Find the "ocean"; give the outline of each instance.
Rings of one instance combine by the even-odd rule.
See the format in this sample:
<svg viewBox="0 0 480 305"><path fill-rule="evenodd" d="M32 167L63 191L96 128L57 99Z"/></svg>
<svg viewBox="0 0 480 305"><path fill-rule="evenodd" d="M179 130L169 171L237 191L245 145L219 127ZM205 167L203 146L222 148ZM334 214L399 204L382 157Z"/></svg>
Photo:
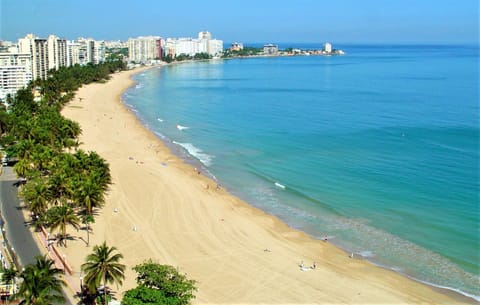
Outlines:
<svg viewBox="0 0 480 305"><path fill-rule="evenodd" d="M177 64L149 70L134 77L138 83L124 94L124 101L147 127L155 133L177 154L213 177L233 194L253 205L280 218L292 227L303 231L318 239L326 238L348 252L423 282L457 291L480 300L479 193L479 46L414 46L346 45L337 47L348 53L343 56L307 56L231 59ZM279 47L321 48L321 45L285 45Z"/></svg>

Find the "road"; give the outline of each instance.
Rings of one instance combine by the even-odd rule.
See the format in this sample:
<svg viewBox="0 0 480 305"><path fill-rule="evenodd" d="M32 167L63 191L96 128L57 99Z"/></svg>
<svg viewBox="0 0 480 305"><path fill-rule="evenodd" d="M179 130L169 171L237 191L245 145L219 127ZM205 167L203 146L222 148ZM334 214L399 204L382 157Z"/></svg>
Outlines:
<svg viewBox="0 0 480 305"><path fill-rule="evenodd" d="M5 235L11 248L13 247L16 254L16 259L18 259L21 267L35 262L35 256L44 254L39 248L36 243L33 236L30 231L22 212L22 209L17 194L17 184L20 180L16 176L11 166L4 166L0 178L0 207L2 219L5 221L4 230L5 228ZM72 302L70 294L64 292L66 299L64 304L77 304Z"/></svg>
<svg viewBox="0 0 480 305"><path fill-rule="evenodd" d="M35 256L43 254L38 247L25 221L17 194L17 188L16 184L20 181L13 172L12 167L3 167L3 171L0 177L0 206L3 220L7 223L4 225L6 237L11 247L13 247L21 266L35 262Z"/></svg>

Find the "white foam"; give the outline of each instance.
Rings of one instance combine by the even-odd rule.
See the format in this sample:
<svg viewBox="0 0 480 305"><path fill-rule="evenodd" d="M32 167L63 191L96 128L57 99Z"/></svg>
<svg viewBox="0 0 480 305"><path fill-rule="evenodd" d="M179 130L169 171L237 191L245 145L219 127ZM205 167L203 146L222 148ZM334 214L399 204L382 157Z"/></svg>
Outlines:
<svg viewBox="0 0 480 305"><path fill-rule="evenodd" d="M274 185L279 188L284 189L286 188L285 185L283 185L277 182L275 182Z"/></svg>
<svg viewBox="0 0 480 305"><path fill-rule="evenodd" d="M161 122L165 121L163 119L159 118L157 118L157 121Z"/></svg>
<svg viewBox="0 0 480 305"><path fill-rule="evenodd" d="M375 256L373 252L372 251L365 250L361 251L360 251L356 253L362 257L367 258L371 258Z"/></svg>
<svg viewBox="0 0 480 305"><path fill-rule="evenodd" d="M174 141L173 142L173 143L178 145L185 149L189 154L196 158L206 166L210 166L214 157L205 153L200 149L194 146L193 144L189 143L181 143Z"/></svg>
<svg viewBox="0 0 480 305"><path fill-rule="evenodd" d="M188 129L189 129L189 127L180 125L176 125L177 129L181 131Z"/></svg>

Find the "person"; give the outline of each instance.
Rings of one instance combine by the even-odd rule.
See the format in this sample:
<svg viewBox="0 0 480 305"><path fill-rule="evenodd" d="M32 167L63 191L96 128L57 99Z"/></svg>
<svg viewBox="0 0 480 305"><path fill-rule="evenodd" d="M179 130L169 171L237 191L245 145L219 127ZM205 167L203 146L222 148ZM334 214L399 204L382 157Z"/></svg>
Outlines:
<svg viewBox="0 0 480 305"><path fill-rule="evenodd" d="M312 269L316 269L316 265L317 266L315 261L314 263L313 261Z"/></svg>

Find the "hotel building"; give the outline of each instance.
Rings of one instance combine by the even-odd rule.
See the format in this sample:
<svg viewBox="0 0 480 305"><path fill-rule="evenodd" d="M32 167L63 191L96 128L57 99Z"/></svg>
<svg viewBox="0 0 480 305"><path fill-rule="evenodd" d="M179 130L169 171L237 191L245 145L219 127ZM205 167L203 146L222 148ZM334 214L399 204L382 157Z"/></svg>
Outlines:
<svg viewBox="0 0 480 305"><path fill-rule="evenodd" d="M3 100L7 94L15 94L17 90L25 87L32 79L32 70L31 55L22 53L0 53L0 100Z"/></svg>
<svg viewBox="0 0 480 305"><path fill-rule="evenodd" d="M198 33L198 38L168 38L165 42L164 48L166 53L174 57L182 54L186 55L193 56L198 53L206 53L212 56L219 56L223 51L223 40L212 39L211 33L207 31L203 31Z"/></svg>
<svg viewBox="0 0 480 305"><path fill-rule="evenodd" d="M157 36L145 36L147 37L130 38L127 43L129 54L129 61L139 63L145 63L149 62L153 60L161 60L163 54L162 51L162 41L161 37Z"/></svg>
<svg viewBox="0 0 480 305"><path fill-rule="evenodd" d="M19 39L18 44L20 53L24 53L31 54L32 58L32 65L33 79L41 78L43 79L47 78L48 71L52 69L56 69L67 65L67 43L65 39L61 39L52 34L46 39L36 37L32 34L29 34L24 38Z"/></svg>

